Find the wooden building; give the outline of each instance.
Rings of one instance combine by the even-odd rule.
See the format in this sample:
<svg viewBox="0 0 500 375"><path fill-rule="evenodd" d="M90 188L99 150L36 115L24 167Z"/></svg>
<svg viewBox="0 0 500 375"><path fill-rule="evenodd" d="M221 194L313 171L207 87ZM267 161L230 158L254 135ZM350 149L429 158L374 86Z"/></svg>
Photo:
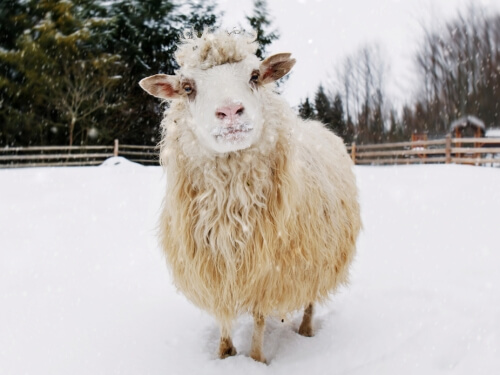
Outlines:
<svg viewBox="0 0 500 375"><path fill-rule="evenodd" d="M478 118L472 115L468 115L460 118L452 122L450 126L450 133L456 138L480 138L484 137L486 129L484 122Z"/></svg>

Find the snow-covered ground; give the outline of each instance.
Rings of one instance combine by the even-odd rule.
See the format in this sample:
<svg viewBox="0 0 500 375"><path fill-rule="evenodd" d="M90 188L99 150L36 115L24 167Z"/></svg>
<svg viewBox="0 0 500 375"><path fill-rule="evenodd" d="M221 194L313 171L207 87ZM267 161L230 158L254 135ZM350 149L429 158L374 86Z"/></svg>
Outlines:
<svg viewBox="0 0 500 375"><path fill-rule="evenodd" d="M121 159L112 159L100 167L0 170L0 374L218 374L427 374L499 374L500 367L500 169L459 166L357 167L364 225L350 287L342 290L326 305L319 308L315 319L316 337L306 338L295 333L300 319L298 313L286 322L268 318L264 349L269 362L267 367L248 358L252 323L250 317L242 316L234 328L234 342L240 354L225 360L216 359L218 329L212 318L192 305L172 287L164 261L155 239L156 222L166 179L159 167L143 167Z"/></svg>

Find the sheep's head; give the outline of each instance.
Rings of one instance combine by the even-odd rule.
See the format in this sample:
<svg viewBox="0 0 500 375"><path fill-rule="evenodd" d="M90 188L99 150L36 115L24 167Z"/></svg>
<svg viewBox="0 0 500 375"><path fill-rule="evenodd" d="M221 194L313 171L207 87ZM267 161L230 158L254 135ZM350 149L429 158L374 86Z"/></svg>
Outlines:
<svg viewBox="0 0 500 375"><path fill-rule="evenodd" d="M287 74L296 62L288 53L276 54L262 61L255 56L256 42L246 37L224 33L214 34L204 33L202 37L189 39L181 46L176 54L176 58L181 67L174 75L157 74L140 81L141 87L151 95L164 99L185 101L189 123L201 144L208 149L218 153L224 153L248 148L257 142L262 132L264 121L262 109L264 104L261 91L266 89L264 86L273 82Z"/></svg>

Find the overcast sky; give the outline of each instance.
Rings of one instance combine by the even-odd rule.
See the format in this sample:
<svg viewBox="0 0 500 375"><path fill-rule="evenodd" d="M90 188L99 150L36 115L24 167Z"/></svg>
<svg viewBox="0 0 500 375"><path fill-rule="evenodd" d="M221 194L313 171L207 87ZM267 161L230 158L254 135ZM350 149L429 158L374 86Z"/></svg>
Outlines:
<svg viewBox="0 0 500 375"><path fill-rule="evenodd" d="M422 23L436 27L443 24L457 14L458 9L465 9L470 0L272 0L268 0L269 9L274 21L274 26L279 30L281 37L267 50L271 53L291 52L298 61L282 95L294 106L307 96L312 97L320 82L329 83L334 75L335 65L347 56L366 44L378 43L385 54L390 68L387 87L387 92L397 104L409 101L417 85L414 72L413 58L421 38ZM253 0L218 0L219 9L225 12L223 27L231 29L240 25L247 28L244 15L252 13ZM500 0L475 0L474 4L481 4L490 12L500 11Z"/></svg>

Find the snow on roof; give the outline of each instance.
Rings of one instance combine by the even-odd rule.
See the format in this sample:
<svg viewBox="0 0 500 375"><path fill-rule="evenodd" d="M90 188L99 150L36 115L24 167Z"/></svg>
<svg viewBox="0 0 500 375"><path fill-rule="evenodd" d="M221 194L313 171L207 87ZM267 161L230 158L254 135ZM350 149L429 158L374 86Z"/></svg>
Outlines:
<svg viewBox="0 0 500 375"><path fill-rule="evenodd" d="M487 130L485 134L486 137L495 138L500 138L500 128L491 128Z"/></svg>
<svg viewBox="0 0 500 375"><path fill-rule="evenodd" d="M457 127L462 127L471 126L478 127L485 131L485 125L483 121L476 117L471 115L467 115L467 116L462 117L452 122L450 127L450 131L454 131Z"/></svg>

